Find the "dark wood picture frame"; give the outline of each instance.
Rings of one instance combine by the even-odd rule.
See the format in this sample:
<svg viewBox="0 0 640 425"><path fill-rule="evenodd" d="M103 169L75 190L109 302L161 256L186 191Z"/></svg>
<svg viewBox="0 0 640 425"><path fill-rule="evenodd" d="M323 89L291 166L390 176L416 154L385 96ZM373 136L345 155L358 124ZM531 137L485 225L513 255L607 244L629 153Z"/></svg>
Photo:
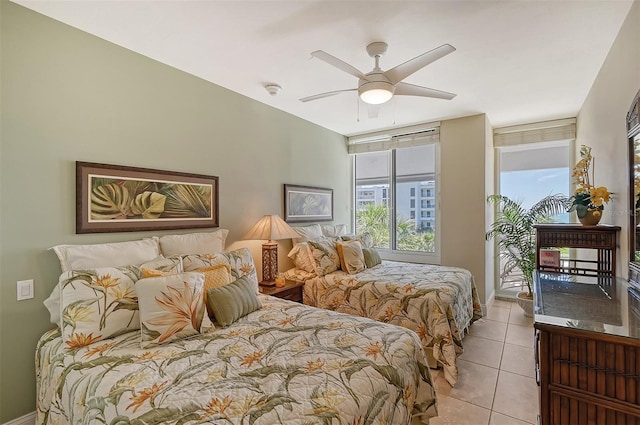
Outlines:
<svg viewBox="0 0 640 425"><path fill-rule="evenodd" d="M284 184L284 220L289 223L313 222L322 221L333 221L333 189L298 185Z"/></svg>
<svg viewBox="0 0 640 425"><path fill-rule="evenodd" d="M76 233L97 233L219 227L219 197L218 176L212 176L125 166L76 161Z"/></svg>

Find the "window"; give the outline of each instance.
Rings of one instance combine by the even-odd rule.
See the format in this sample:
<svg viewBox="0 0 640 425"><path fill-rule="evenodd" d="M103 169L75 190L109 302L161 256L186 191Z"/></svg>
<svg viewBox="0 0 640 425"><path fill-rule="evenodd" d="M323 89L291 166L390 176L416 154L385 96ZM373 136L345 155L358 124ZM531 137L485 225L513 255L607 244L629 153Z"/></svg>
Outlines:
<svg viewBox="0 0 640 425"><path fill-rule="evenodd" d="M416 218L415 208L416 206L415 195L418 190L422 194L425 186L434 191L436 184L436 144L431 143L417 146L399 147L382 151L356 154L354 162L355 166L356 220L356 233L369 233L373 236L374 246L396 252L408 252L435 253L437 229L435 220L430 211L428 215L421 214ZM375 189L388 191L390 202L361 203L361 194ZM435 207L437 200L433 198L428 205Z"/></svg>
<svg viewBox="0 0 640 425"><path fill-rule="evenodd" d="M572 142L575 138L575 119L566 119L494 129L494 142L497 154L497 185L496 192L520 202L527 210L545 196L558 193L569 195L571 180L570 171ZM524 284L521 270L507 267L503 260L496 260L496 295L512 297L521 289ZM566 213L551 218L558 222L570 222L569 217ZM561 253L562 257L569 253Z"/></svg>

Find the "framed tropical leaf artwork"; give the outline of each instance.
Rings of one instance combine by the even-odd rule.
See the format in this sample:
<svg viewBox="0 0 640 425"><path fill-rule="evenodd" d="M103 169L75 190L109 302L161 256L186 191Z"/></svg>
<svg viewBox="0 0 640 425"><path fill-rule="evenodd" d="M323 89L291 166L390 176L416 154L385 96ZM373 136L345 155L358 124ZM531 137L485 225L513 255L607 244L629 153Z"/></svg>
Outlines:
<svg viewBox="0 0 640 425"><path fill-rule="evenodd" d="M284 184L284 199L285 221L293 223L300 222L333 221L333 190L324 188Z"/></svg>
<svg viewBox="0 0 640 425"><path fill-rule="evenodd" d="M160 170L83 162L77 161L76 166L76 233L96 233L196 228L207 227L218 227L218 177Z"/></svg>

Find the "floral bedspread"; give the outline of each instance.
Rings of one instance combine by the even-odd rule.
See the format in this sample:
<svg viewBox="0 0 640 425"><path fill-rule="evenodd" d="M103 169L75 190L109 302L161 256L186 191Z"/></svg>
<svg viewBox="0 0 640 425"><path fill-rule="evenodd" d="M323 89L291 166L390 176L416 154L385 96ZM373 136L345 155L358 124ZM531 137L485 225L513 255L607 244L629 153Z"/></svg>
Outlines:
<svg viewBox="0 0 640 425"><path fill-rule="evenodd" d="M393 326L260 295L263 308L240 319L230 326L147 350L140 349L140 331L134 331L79 348L69 349L62 341L59 330L48 331L39 341L36 353L37 398L37 424L44 424L244 424L345 424L410 424L412 420L423 423L436 414L435 393L423 348L415 333Z"/></svg>
<svg viewBox="0 0 640 425"><path fill-rule="evenodd" d="M311 277L304 270L298 277L293 269L287 272L290 278L297 278L305 281L303 298L305 304L358 316L362 316L411 329L418 334L425 349L432 350L434 358L443 368L445 378L452 386L457 382L458 374L456 359L462 352L462 334L471 322L483 316L472 275L469 271L461 268L387 261L381 264L353 275L339 271L320 277Z"/></svg>

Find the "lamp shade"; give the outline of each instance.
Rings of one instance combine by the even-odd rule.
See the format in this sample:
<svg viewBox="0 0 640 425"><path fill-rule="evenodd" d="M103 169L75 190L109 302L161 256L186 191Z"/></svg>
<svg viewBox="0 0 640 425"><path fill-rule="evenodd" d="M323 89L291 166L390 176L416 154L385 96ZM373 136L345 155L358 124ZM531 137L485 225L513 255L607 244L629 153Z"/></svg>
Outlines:
<svg viewBox="0 0 640 425"><path fill-rule="evenodd" d="M242 239L247 240L278 240L285 239L298 238L301 236L283 220L277 215L264 215L248 232Z"/></svg>

